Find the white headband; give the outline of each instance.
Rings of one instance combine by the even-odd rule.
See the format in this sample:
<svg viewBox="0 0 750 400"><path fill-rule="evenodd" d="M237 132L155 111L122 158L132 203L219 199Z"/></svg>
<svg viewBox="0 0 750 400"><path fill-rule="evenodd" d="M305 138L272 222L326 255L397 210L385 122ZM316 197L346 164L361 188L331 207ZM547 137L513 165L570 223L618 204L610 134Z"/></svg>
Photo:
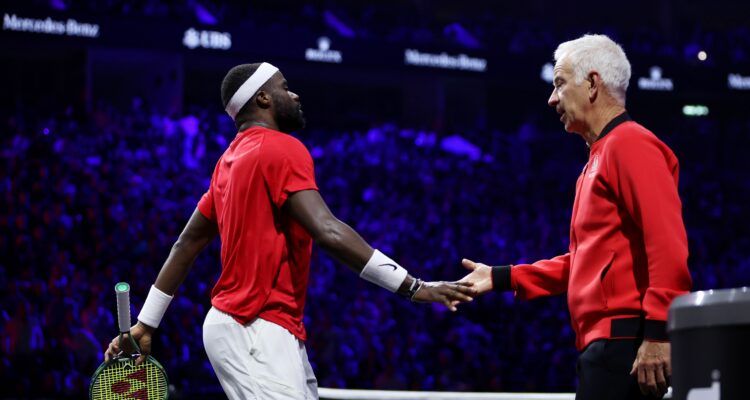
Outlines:
<svg viewBox="0 0 750 400"><path fill-rule="evenodd" d="M278 68L268 63L263 62L258 68L239 88L233 95L227 105L225 110L230 116L234 120L237 114L244 105L252 98L262 85L266 83L278 70Z"/></svg>

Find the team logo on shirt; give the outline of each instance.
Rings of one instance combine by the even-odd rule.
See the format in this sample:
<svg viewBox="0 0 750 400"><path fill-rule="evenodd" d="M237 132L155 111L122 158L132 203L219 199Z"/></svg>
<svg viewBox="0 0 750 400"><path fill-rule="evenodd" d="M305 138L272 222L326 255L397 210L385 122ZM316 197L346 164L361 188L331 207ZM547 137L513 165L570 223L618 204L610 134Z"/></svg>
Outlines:
<svg viewBox="0 0 750 400"><path fill-rule="evenodd" d="M596 174L598 172L600 163L600 159L598 154L595 154L593 158L590 166L590 170L588 174L588 178L593 178Z"/></svg>

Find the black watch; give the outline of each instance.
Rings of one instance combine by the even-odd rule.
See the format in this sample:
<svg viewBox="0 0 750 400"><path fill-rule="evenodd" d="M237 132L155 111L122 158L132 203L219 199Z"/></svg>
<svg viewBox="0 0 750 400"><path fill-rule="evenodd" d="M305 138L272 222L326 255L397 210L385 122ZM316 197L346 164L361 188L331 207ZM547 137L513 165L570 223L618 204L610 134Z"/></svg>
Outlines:
<svg viewBox="0 0 750 400"><path fill-rule="evenodd" d="M424 282L422 280L415 278L406 292L403 296L413 301L413 299L417 292L422 286Z"/></svg>

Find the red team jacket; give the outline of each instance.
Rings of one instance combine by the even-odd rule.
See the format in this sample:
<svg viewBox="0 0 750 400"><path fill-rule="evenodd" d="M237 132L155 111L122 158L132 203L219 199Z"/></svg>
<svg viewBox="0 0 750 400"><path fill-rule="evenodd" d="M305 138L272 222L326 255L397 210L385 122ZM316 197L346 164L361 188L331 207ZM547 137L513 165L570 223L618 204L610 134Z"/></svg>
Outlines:
<svg viewBox="0 0 750 400"><path fill-rule="evenodd" d="M517 298L530 299L567 292L572 324L577 336L576 345L580 351L594 340L605 338L643 338L661 341L667 340L666 325L668 307L674 298L691 290L691 279L687 266L687 238L681 215L681 204L678 193L678 161L673 152L650 131L633 121L624 113L608 124L590 150L589 160L578 179L571 221L569 253L550 259L528 264L493 268L493 289L498 290L513 290Z"/></svg>

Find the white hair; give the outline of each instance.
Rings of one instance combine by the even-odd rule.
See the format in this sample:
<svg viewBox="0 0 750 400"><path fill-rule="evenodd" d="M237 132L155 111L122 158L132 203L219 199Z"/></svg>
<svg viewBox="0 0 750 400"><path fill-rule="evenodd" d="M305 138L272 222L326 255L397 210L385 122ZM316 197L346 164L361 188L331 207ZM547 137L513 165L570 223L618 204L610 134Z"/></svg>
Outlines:
<svg viewBox="0 0 750 400"><path fill-rule="evenodd" d="M574 73L576 84L580 84L592 70L597 71L608 91L621 105L625 106L625 96L631 75L631 66L622 47L605 35L593 34L586 34L580 38L562 43L558 47L554 53L554 58L557 63L564 60L570 63Z"/></svg>

